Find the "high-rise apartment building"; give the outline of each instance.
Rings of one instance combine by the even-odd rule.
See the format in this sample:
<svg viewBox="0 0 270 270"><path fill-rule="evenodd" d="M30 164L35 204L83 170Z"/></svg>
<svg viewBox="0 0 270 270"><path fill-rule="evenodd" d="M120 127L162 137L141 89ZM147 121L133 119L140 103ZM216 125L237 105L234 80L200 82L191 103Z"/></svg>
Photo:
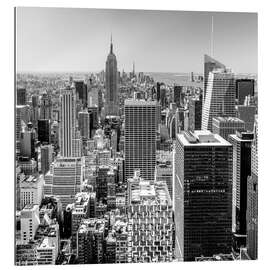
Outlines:
<svg viewBox="0 0 270 270"><path fill-rule="evenodd" d="M112 41L111 39L110 52L107 58L106 65L106 77L105 84L106 88L105 101L105 111L106 115L118 115L119 113L119 109L118 84L118 79L117 62L115 54L113 52L113 46Z"/></svg>
<svg viewBox="0 0 270 270"><path fill-rule="evenodd" d="M233 201L232 210L232 230L234 234L234 249L239 251L240 247L246 245L246 225L247 205L247 179L251 174L251 147L253 139L253 133L249 132L236 132L236 134L232 134L228 136L228 140L233 146L233 182L232 203Z"/></svg>
<svg viewBox="0 0 270 270"><path fill-rule="evenodd" d="M128 226L128 237L131 241L128 256L128 262L138 263L139 262L168 262L172 261L174 249L174 228L172 204L166 183L160 182L153 182L142 179L139 175L139 171L135 171L133 178L128 179L128 200L127 204Z"/></svg>
<svg viewBox="0 0 270 270"><path fill-rule="evenodd" d="M237 133L235 132L238 131L245 131L245 123L241 119L234 117L215 117L213 118L212 129L213 133L217 134L224 138L224 139L228 140L228 135Z"/></svg>
<svg viewBox="0 0 270 270"><path fill-rule="evenodd" d="M156 101L135 100L129 99L131 100L125 100L125 140L124 144L125 158L125 175L126 179L132 177L135 169L140 169L142 177L146 180L154 180L154 174L156 162L156 137L157 105Z"/></svg>
<svg viewBox="0 0 270 270"><path fill-rule="evenodd" d="M194 131L193 133L189 132L184 132L177 135L175 150L174 167L175 172L174 179L174 198L175 220L176 231L175 236L175 255L177 259L187 261L192 261L199 256L211 256L215 254L224 253L231 253L232 235L231 231L232 217L232 145L217 134L213 134L209 131Z"/></svg>
<svg viewBox="0 0 270 270"><path fill-rule="evenodd" d="M222 116L226 116L235 117L235 87L234 74L230 70L224 69L215 69L209 73L206 92L202 112L202 130L208 130L212 131L212 121L213 117Z"/></svg>

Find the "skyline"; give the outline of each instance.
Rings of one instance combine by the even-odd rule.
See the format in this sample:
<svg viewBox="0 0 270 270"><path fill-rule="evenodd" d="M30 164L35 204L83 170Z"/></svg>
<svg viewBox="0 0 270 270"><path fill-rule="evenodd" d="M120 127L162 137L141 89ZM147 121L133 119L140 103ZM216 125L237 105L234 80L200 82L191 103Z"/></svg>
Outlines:
<svg viewBox="0 0 270 270"><path fill-rule="evenodd" d="M91 72L105 70L104 63L110 48L110 39L112 33L115 54L117 58L119 70L131 71L134 60L137 71L150 72L161 72L184 73L190 72L203 73L203 54L211 54L211 44L212 15L214 19L213 39L214 47L213 57L223 63L237 73L257 73L257 13L251 13L180 11L121 10L65 8L55 8L19 7L17 11L17 72Z"/></svg>

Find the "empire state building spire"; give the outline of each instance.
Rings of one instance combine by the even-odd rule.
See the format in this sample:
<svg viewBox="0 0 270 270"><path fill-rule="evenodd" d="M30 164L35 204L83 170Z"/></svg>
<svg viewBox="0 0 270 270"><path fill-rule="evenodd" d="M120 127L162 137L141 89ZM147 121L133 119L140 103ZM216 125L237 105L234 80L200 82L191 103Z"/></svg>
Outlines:
<svg viewBox="0 0 270 270"><path fill-rule="evenodd" d="M106 88L105 97L105 114L108 115L118 115L118 109L119 104L118 95L118 77L117 62L115 54L113 53L113 49L112 36L111 34L110 52L107 58L106 65L106 69L105 73L106 75L105 84Z"/></svg>
<svg viewBox="0 0 270 270"><path fill-rule="evenodd" d="M111 38L110 51L111 55L113 52L113 46L112 39L112 35L111 33Z"/></svg>

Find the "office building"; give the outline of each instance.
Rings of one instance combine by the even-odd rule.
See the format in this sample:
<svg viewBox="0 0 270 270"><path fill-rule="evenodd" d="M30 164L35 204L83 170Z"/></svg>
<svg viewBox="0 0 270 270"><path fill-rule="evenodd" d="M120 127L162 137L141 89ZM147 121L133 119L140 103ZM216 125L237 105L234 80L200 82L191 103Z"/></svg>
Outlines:
<svg viewBox="0 0 270 270"><path fill-rule="evenodd" d="M106 77L105 84L106 88L105 97L105 114L108 115L117 115L119 114L119 110L118 83L118 79L117 62L116 57L113 51L113 46L112 41L111 39L110 52L107 58L106 65Z"/></svg>
<svg viewBox="0 0 270 270"><path fill-rule="evenodd" d="M83 108L86 108L88 103L87 90L87 86L83 80L77 80L79 81L74 81L74 82L76 93L77 100L81 101L81 103L83 106Z"/></svg>
<svg viewBox="0 0 270 270"><path fill-rule="evenodd" d="M41 155L41 171L44 175L48 172L53 161L54 153L54 149L52 145L43 145L40 147Z"/></svg>
<svg viewBox="0 0 270 270"><path fill-rule="evenodd" d="M254 83L255 83L254 79L237 79L236 82L236 94L237 104L240 105L244 105L245 99L248 96L254 96Z"/></svg>
<svg viewBox="0 0 270 270"><path fill-rule="evenodd" d="M28 157L25 157L21 156L18 161L18 165L21 169L21 172L25 174L26 175L31 175L36 173L37 171L37 161Z"/></svg>
<svg viewBox="0 0 270 270"><path fill-rule="evenodd" d="M232 230L234 234L234 250L239 251L241 246L246 246L246 233L247 197L247 179L251 174L251 147L253 139L253 133L249 132L236 132L236 134L232 134L228 136L228 140L233 146L233 187L232 200L233 204L232 213Z"/></svg>
<svg viewBox="0 0 270 270"><path fill-rule="evenodd" d="M90 122L89 117L89 113L86 111L80 111L78 115L78 121L80 133L82 138L85 139L89 139L90 125L89 127Z"/></svg>
<svg viewBox="0 0 270 270"><path fill-rule="evenodd" d="M39 216L39 207L40 206L36 205L28 204L30 205L26 205L21 212L21 242L22 244L26 244L31 240L33 240L37 229L40 223Z"/></svg>
<svg viewBox="0 0 270 270"><path fill-rule="evenodd" d="M76 194L80 192L81 190L83 176L82 167L82 163L81 158L58 158L52 165L51 171L48 172L45 176L45 182L44 191L45 195L53 195L58 197L61 201L63 208L65 209L67 205L73 203Z"/></svg>
<svg viewBox="0 0 270 270"><path fill-rule="evenodd" d="M184 103L183 102L181 99L181 95L183 90L183 87L181 86L175 85L174 87L173 98L173 102L175 103L177 107L181 107L179 106Z"/></svg>
<svg viewBox="0 0 270 270"><path fill-rule="evenodd" d="M26 99L27 101L26 96L27 96L26 89L24 88L17 88L17 92L16 90L17 96L16 105L26 105Z"/></svg>
<svg viewBox="0 0 270 270"><path fill-rule="evenodd" d="M73 141L75 138L75 125L76 121L75 117L75 104L76 100L75 95L75 89L73 88L67 87L61 91L60 100L60 155L63 157L70 157L74 156L73 149L73 145L74 145Z"/></svg>
<svg viewBox="0 0 270 270"><path fill-rule="evenodd" d="M41 144L50 144L51 142L51 124L50 119L39 119L38 122L38 140L39 140Z"/></svg>
<svg viewBox="0 0 270 270"><path fill-rule="evenodd" d="M20 184L20 208L22 209L27 205L31 204L32 205L37 205L39 206L43 197L44 180L44 176L43 175L35 176L31 175L26 177L20 181L19 186Z"/></svg>
<svg viewBox="0 0 270 270"><path fill-rule="evenodd" d="M51 96L49 94L45 93L43 93L40 100L40 119L52 119L52 105Z"/></svg>
<svg viewBox="0 0 270 270"><path fill-rule="evenodd" d="M31 117L31 122L33 123L34 127L37 127L37 123L39 118L39 96L37 95L32 95L32 100Z"/></svg>
<svg viewBox="0 0 270 270"><path fill-rule="evenodd" d="M214 117L213 120L212 127L213 133L220 135L222 137L226 140L228 140L228 135L237 133L235 132L238 131L245 131L245 125L244 121L236 117Z"/></svg>
<svg viewBox="0 0 270 270"><path fill-rule="evenodd" d="M202 130L207 130L212 131L212 121L213 117L222 116L226 116L235 117L235 87L234 74L230 70L224 69L216 69L210 72L208 77L207 86L202 112Z"/></svg>
<svg viewBox="0 0 270 270"><path fill-rule="evenodd" d="M221 68L225 69L225 65L216 60L209 56L205 54L204 57L204 87L203 96L203 100L205 100L206 95L206 91L208 83L208 79L209 73L213 71L214 69Z"/></svg>
<svg viewBox="0 0 270 270"><path fill-rule="evenodd" d="M156 101L134 100L125 100L125 140L124 144L125 158L125 179L132 177L135 169L140 169L142 176L145 180L153 181L156 162L156 137L157 105Z"/></svg>
<svg viewBox="0 0 270 270"><path fill-rule="evenodd" d="M201 129L202 117L202 96L198 97L200 98L192 98L189 103L188 108L188 128L192 131Z"/></svg>
<svg viewBox="0 0 270 270"><path fill-rule="evenodd" d="M230 253L232 244L232 235L231 231L232 217L232 145L217 134L213 134L209 131L194 131L193 133L189 132L184 132L177 135L174 163L175 174L174 179L174 198L175 220L176 231L175 234L175 255L178 260L190 261L194 261L196 257L202 256L212 256L219 253Z"/></svg>
<svg viewBox="0 0 270 270"><path fill-rule="evenodd" d="M152 182L142 179L139 175L139 171L134 171L134 177L128 179L128 200L127 204L128 226L128 238L131 239L130 250L128 253L128 263L149 262L171 262L173 257L174 235L174 228L172 204L166 184L161 182Z"/></svg>
<svg viewBox="0 0 270 270"><path fill-rule="evenodd" d="M22 133L21 131L20 149L20 154L22 157L35 158L35 131L32 129L25 129Z"/></svg>
<svg viewBox="0 0 270 270"><path fill-rule="evenodd" d="M255 118L254 129L254 139L252 143L251 154L251 176L248 177L247 184L247 246L247 252L251 259L257 259L258 247L258 127L257 114Z"/></svg>
<svg viewBox="0 0 270 270"><path fill-rule="evenodd" d="M248 105L238 105L237 108L237 117L245 122L245 129L248 131L253 131L254 126L254 122L255 116L257 110L256 106L246 104Z"/></svg>

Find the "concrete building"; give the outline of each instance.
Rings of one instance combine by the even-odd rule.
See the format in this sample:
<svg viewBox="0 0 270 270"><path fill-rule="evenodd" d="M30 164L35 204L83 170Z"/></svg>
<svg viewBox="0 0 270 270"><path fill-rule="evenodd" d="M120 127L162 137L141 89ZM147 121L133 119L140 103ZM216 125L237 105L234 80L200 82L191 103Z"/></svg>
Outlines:
<svg viewBox="0 0 270 270"><path fill-rule="evenodd" d="M244 131L245 129L245 125L244 121L238 118L234 117L214 117L213 120L212 127L213 133L217 134L224 138L226 140L228 140L228 136L231 134L235 134L237 130L238 131Z"/></svg>
<svg viewBox="0 0 270 270"><path fill-rule="evenodd" d="M138 263L139 262L168 262L172 261L174 249L174 228L172 204L166 184L159 182L153 182L142 179L139 175L139 171L135 171L134 177L128 179L128 204L127 208L128 222L128 237L131 241L128 256L128 262Z"/></svg>
<svg viewBox="0 0 270 270"><path fill-rule="evenodd" d="M231 231L232 217L232 145L217 134L213 134L209 131L194 131L193 133L189 132L185 132L177 135L175 150L174 167L175 172L174 181L174 202L176 234L175 255L178 260L190 261L194 261L196 257L202 256L211 256L217 253L231 253L232 239Z"/></svg>
<svg viewBox="0 0 270 270"><path fill-rule="evenodd" d="M53 161L54 153L54 149L52 145L43 145L40 147L41 155L41 171L44 175L48 172Z"/></svg>
<svg viewBox="0 0 270 270"><path fill-rule="evenodd" d="M31 240L33 240L37 229L40 223L39 216L39 207L40 206L36 205L28 204L30 205L26 205L21 212L21 242L22 244L26 244Z"/></svg>
<svg viewBox="0 0 270 270"><path fill-rule="evenodd" d="M44 180L44 176L42 175L36 176L30 175L32 176L25 177L20 183L20 208L22 209L27 205L31 204L32 205L37 205L39 206L43 197Z"/></svg>
<svg viewBox="0 0 270 270"><path fill-rule="evenodd" d="M77 256L79 264L96 264L104 262L104 255L105 225L105 219L93 219L84 219L81 224L78 230L77 235Z"/></svg>
<svg viewBox="0 0 270 270"><path fill-rule="evenodd" d="M44 191L45 195L52 195L56 196L60 199L64 209L69 204L73 203L76 194L80 192L82 187L83 175L82 163L81 158L58 158L52 165L51 169L45 176L45 182Z"/></svg>

